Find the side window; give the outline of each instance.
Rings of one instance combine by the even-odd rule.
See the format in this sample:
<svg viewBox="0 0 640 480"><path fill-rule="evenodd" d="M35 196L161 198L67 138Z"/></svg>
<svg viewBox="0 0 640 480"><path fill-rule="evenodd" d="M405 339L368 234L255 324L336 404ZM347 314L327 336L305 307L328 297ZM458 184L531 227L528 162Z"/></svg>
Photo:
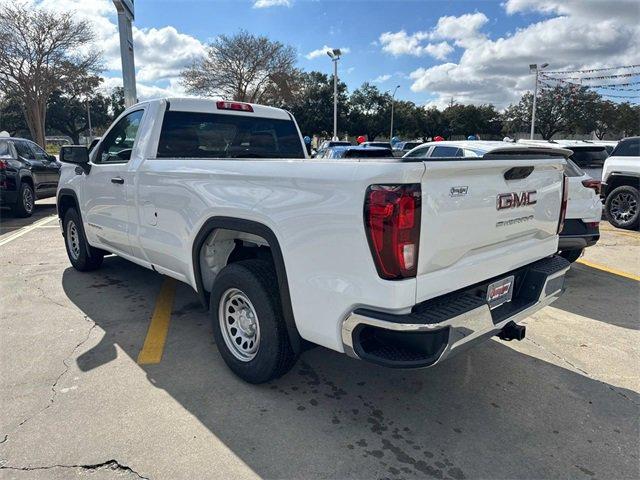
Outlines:
<svg viewBox="0 0 640 480"><path fill-rule="evenodd" d="M35 156L33 152L27 143L23 141L14 141L14 145L19 156L25 159L30 160L35 160Z"/></svg>
<svg viewBox="0 0 640 480"><path fill-rule="evenodd" d="M610 156L640 156L640 138L635 138L633 139L625 140L619 143Z"/></svg>
<svg viewBox="0 0 640 480"><path fill-rule="evenodd" d="M473 150L468 149L464 149L464 157L481 157L482 155L477 152Z"/></svg>
<svg viewBox="0 0 640 480"><path fill-rule="evenodd" d="M431 147L430 146L426 146L415 150L411 152L406 155L407 158L426 158Z"/></svg>
<svg viewBox="0 0 640 480"><path fill-rule="evenodd" d="M125 163L129 161L143 114L144 110L137 110L122 118L109 132L100 145L100 149L95 159L96 163Z"/></svg>
<svg viewBox="0 0 640 480"><path fill-rule="evenodd" d="M430 158L441 158L458 157L462 156L462 150L456 147L442 146L436 146L430 156Z"/></svg>
<svg viewBox="0 0 640 480"><path fill-rule="evenodd" d="M45 151L38 145L32 142L29 142L28 145L31 149L35 155L35 159L42 161L47 161L50 159L49 158Z"/></svg>

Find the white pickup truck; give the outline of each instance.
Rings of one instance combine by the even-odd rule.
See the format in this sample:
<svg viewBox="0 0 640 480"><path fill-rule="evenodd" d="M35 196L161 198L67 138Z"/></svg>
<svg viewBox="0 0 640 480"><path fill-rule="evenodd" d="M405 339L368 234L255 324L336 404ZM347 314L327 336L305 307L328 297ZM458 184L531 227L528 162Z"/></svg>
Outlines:
<svg viewBox="0 0 640 480"><path fill-rule="evenodd" d="M427 367L495 334L506 340L523 338L526 329L516 323L560 297L569 262L555 255L566 203L563 169L567 152L557 149L504 144L478 158L310 160L294 118L285 110L236 102L171 98L140 103L124 111L89 154L85 147L73 146L61 148L62 173L57 196L58 213L70 262L80 271L99 268L105 254L114 254L191 285L210 310L216 344L227 365L246 382L263 383L288 371L306 345L317 344L368 361L392 367Z"/></svg>

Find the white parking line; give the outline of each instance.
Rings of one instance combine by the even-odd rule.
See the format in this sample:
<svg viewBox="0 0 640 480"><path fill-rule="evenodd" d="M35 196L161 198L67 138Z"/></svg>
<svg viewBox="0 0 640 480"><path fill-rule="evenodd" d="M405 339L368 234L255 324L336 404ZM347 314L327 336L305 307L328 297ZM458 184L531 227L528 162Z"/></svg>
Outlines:
<svg viewBox="0 0 640 480"><path fill-rule="evenodd" d="M55 214L41 219L31 225L24 227L13 233L9 235L5 238L0 241L0 247L10 242L39 227L43 226L47 223L56 218Z"/></svg>

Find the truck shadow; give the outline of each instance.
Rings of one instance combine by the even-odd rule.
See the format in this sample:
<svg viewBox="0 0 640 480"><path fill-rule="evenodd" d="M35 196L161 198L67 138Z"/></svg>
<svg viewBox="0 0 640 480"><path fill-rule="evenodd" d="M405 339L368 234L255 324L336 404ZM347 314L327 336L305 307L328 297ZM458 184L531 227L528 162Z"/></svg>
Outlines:
<svg viewBox="0 0 640 480"><path fill-rule="evenodd" d="M632 478L637 474L640 397L636 393L596 381L562 367L517 352L498 342L490 341L435 368L424 370L392 370L370 365L319 347L305 352L291 373L267 385L253 386L238 380L225 366L213 343L209 318L188 286L179 285L174 303L171 328L161 364L143 367L150 382L168 393L203 424L260 477L273 478L549 478L587 477ZM67 296L106 333L98 345L78 357L77 364L83 372L103 365L116 358L116 345L136 361L163 277L115 257L109 257L100 271L82 275L69 267L63 274L63 286Z"/></svg>
<svg viewBox="0 0 640 480"><path fill-rule="evenodd" d="M572 313L620 327L636 330L640 330L640 318L638 314L640 310L640 282L631 279L616 275L579 263L573 263L568 273L566 279L567 288L565 294L553 304L553 307Z"/></svg>

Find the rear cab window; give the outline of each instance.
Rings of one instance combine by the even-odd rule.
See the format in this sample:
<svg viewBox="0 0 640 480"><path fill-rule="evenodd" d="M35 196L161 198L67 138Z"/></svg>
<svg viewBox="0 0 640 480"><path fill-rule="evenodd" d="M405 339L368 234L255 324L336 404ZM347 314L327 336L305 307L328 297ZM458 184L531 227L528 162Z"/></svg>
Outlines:
<svg viewBox="0 0 640 480"><path fill-rule="evenodd" d="M567 177L581 177L585 175L585 172L579 167L570 159L568 159L567 158L565 167L564 172Z"/></svg>
<svg viewBox="0 0 640 480"><path fill-rule="evenodd" d="M306 158L296 125L293 121L260 117L211 113L200 113L176 111L166 111L164 117L157 152L157 158Z"/></svg>

